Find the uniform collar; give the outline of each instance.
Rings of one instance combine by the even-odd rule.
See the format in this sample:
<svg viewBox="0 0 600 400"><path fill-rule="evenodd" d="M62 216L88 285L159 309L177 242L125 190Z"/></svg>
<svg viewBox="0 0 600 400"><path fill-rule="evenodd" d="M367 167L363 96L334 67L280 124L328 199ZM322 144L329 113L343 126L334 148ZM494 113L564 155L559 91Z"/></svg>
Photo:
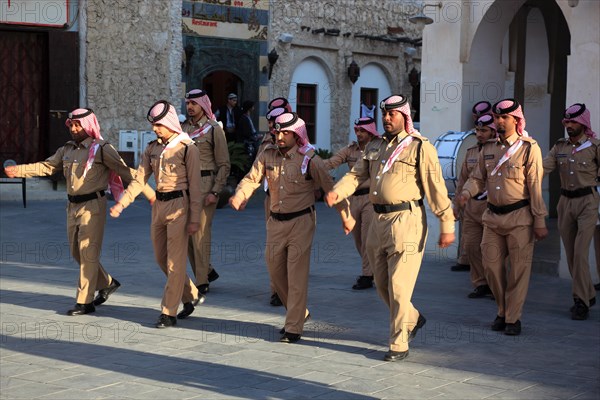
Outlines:
<svg viewBox="0 0 600 400"><path fill-rule="evenodd" d="M519 137L518 133L515 132L514 134L507 138L503 141L499 136L498 139L498 143L501 144L511 146L519 139Z"/></svg>
<svg viewBox="0 0 600 400"><path fill-rule="evenodd" d="M284 154L280 152L279 152L283 157L287 158L292 159L298 154L299 154L298 150L300 149L298 147L295 143L294 145L288 152Z"/></svg>
<svg viewBox="0 0 600 400"><path fill-rule="evenodd" d="M205 113L202 118L199 119L197 123L195 123L193 122L193 118L188 118L188 123L193 127L202 127L208 120L208 118Z"/></svg>
<svg viewBox="0 0 600 400"><path fill-rule="evenodd" d="M69 143L73 145L74 147L78 148L82 147L83 148L89 148L92 143L94 139L92 137L88 136L88 137L79 143L73 140L68 141L67 143Z"/></svg>
<svg viewBox="0 0 600 400"><path fill-rule="evenodd" d="M586 135L582 135L580 139L575 143L574 144L569 140L571 139L567 138L567 143L571 144L572 145L579 145L583 144L587 141L589 140L587 136Z"/></svg>
<svg viewBox="0 0 600 400"><path fill-rule="evenodd" d="M390 144L394 142L395 139L398 142L402 141L402 140L408 136L408 133L404 130L403 130L396 135L392 136L387 134L382 135L382 137L386 142Z"/></svg>

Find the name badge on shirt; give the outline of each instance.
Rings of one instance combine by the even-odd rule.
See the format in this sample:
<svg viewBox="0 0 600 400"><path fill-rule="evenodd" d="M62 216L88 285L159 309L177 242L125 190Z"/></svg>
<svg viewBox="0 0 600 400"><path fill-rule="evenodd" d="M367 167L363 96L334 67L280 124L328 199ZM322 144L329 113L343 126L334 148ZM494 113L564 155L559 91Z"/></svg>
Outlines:
<svg viewBox="0 0 600 400"><path fill-rule="evenodd" d="M484 159L489 160L489 159L493 159L496 157L492 154L486 154L485 156L484 154Z"/></svg>

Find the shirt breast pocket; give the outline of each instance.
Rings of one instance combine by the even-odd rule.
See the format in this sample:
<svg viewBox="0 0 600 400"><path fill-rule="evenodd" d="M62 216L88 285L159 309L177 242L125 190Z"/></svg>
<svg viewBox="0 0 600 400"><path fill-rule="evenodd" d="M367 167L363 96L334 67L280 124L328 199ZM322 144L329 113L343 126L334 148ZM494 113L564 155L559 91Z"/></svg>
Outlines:
<svg viewBox="0 0 600 400"><path fill-rule="evenodd" d="M586 153L582 152L581 156L577 158L576 163L576 169L581 172L590 172L595 174L595 170L597 169L596 162L594 158L594 154L591 152Z"/></svg>
<svg viewBox="0 0 600 400"><path fill-rule="evenodd" d="M568 170L569 161L567 156L560 156L558 157L557 158L557 162L559 170L564 171Z"/></svg>
<svg viewBox="0 0 600 400"><path fill-rule="evenodd" d="M76 173L79 164L78 162L74 162L70 160L67 160L63 158L63 175L67 178Z"/></svg>
<svg viewBox="0 0 600 400"><path fill-rule="evenodd" d="M512 162L508 161L510 162L507 162L507 166L506 170L507 178L515 181L520 182L524 180L524 167L520 164Z"/></svg>

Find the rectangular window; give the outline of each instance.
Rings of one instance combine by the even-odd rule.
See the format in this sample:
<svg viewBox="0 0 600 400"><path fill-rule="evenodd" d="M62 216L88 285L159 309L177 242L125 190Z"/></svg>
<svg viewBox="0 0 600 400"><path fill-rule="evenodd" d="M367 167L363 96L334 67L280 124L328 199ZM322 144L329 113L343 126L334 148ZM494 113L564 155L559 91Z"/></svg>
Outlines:
<svg viewBox="0 0 600 400"><path fill-rule="evenodd" d="M316 143L316 123L317 101L317 85L301 84L297 84L297 104L296 108L298 116L305 121L308 136L311 143Z"/></svg>
<svg viewBox="0 0 600 400"><path fill-rule="evenodd" d="M360 95L360 108L359 113L360 117L370 117L377 120L378 98L378 88L361 88Z"/></svg>

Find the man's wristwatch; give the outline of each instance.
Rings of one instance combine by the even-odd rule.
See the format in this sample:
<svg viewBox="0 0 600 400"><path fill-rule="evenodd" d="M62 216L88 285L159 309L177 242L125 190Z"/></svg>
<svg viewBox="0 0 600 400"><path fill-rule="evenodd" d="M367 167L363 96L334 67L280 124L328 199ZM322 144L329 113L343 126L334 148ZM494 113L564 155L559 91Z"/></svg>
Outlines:
<svg viewBox="0 0 600 400"><path fill-rule="evenodd" d="M212 193L215 197L219 197L219 193L215 191L211 192L211 195Z"/></svg>

